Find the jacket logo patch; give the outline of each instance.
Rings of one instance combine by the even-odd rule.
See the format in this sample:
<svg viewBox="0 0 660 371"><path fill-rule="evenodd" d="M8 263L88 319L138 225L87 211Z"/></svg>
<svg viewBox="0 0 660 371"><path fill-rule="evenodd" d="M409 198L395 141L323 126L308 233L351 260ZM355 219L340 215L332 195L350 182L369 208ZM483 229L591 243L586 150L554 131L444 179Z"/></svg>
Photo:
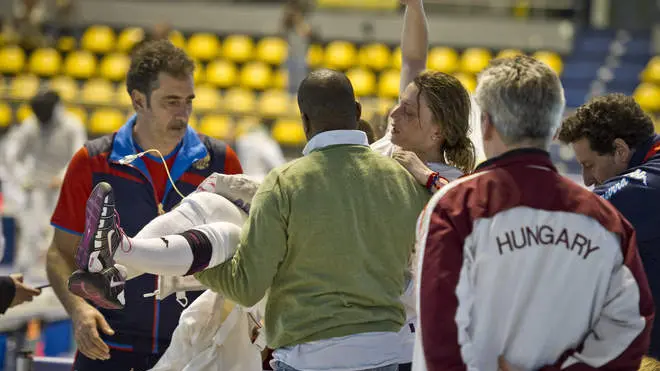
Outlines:
<svg viewBox="0 0 660 371"><path fill-rule="evenodd" d="M614 195L622 189L629 184L629 180L625 178L623 178L613 185L609 187L605 193L602 197L607 200L611 199Z"/></svg>
<svg viewBox="0 0 660 371"><path fill-rule="evenodd" d="M638 169L624 176L633 179L639 180L645 185L647 185L647 175L646 171L645 171Z"/></svg>
<svg viewBox="0 0 660 371"><path fill-rule="evenodd" d="M198 170L203 170L208 168L210 164L210 156L208 153L205 157L193 163L192 167Z"/></svg>

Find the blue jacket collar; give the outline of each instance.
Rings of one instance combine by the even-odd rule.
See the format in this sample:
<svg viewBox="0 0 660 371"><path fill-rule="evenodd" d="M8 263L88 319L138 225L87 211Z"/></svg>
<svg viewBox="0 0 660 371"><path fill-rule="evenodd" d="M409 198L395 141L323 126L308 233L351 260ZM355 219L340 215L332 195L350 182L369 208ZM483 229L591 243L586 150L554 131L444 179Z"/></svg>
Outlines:
<svg viewBox="0 0 660 371"><path fill-rule="evenodd" d="M200 139L197 133L189 125L182 141L177 156L170 172L174 181L178 180L185 171L194 163L208 156L209 154L207 149ZM137 153L136 146L133 139L133 127L136 122L136 115L133 115L117 132L114 138L112 150L109 159L112 162L117 162L125 156ZM144 162L139 158L131 164L141 171L149 181L152 181ZM168 180L164 196L164 199L172 187ZM164 156L169 154L163 154Z"/></svg>
<svg viewBox="0 0 660 371"><path fill-rule="evenodd" d="M654 134L647 140L636 149L629 163L628 167L629 169L635 167L639 166L643 164L645 159L649 153L655 146L658 143L660 143L660 135Z"/></svg>

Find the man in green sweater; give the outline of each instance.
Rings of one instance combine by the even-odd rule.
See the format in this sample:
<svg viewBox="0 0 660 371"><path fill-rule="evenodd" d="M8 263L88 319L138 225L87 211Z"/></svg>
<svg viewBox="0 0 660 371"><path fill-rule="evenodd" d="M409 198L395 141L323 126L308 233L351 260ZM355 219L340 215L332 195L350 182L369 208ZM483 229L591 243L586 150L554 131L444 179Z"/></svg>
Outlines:
<svg viewBox="0 0 660 371"><path fill-rule="evenodd" d="M329 70L320 70L309 74L299 88L298 101L308 142L302 157L273 170L264 180L252 200L248 219L240 233L240 241L232 258L216 266L217 255L232 256L233 251L217 252L230 249L232 240L229 229L213 231L212 225L199 226L180 234L153 240L171 250L184 248L190 251L188 274L211 267L194 275L200 282L244 307L254 306L268 292L265 321L268 347L275 349L272 365L275 370L361 370L396 371L401 345L398 333L406 318L400 299L414 243L416 219L429 198L428 193L398 162L370 150L365 132L357 130L362 107L356 101L351 83L344 74ZM136 238L121 242L133 249L138 248Z"/></svg>

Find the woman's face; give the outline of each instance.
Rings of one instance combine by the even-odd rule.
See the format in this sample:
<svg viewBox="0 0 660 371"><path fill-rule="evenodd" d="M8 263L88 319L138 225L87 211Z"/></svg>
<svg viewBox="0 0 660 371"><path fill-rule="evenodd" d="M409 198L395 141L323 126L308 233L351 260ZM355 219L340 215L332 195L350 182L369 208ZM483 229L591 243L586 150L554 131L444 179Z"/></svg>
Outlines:
<svg viewBox="0 0 660 371"><path fill-rule="evenodd" d="M399 102L394 108L390 115L392 122L392 142L406 150L418 153L429 153L438 151L440 142L439 126L433 123L433 116L431 111L423 94L418 96L419 90L415 84L411 83L407 87L403 93Z"/></svg>

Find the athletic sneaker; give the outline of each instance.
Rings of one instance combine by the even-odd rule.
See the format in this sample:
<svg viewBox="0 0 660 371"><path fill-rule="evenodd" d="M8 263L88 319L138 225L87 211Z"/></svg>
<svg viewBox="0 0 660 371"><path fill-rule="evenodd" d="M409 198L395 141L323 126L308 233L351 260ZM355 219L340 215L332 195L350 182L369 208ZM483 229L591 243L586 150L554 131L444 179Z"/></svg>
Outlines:
<svg viewBox="0 0 660 371"><path fill-rule="evenodd" d="M80 270L75 271L70 277L68 281L68 287L70 292L92 302L97 306L102 308L114 310L123 309L125 304L124 288L125 284L126 272L122 272L121 266L114 266L97 273Z"/></svg>
<svg viewBox="0 0 660 371"><path fill-rule="evenodd" d="M76 263L80 270L97 273L114 266L115 262L113 257L116 250L119 246L124 244L124 233L120 226L119 216L115 208L113 191L111 186L104 181L96 185L87 201L86 208L85 231L76 251ZM128 248L130 249L130 242Z"/></svg>

